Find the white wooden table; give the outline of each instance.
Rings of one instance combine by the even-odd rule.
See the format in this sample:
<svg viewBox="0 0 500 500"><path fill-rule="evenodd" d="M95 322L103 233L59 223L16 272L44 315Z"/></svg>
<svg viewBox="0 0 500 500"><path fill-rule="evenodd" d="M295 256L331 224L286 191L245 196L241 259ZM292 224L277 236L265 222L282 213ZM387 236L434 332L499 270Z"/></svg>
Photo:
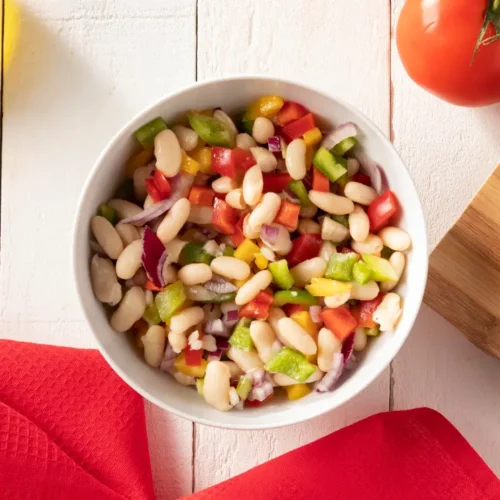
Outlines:
<svg viewBox="0 0 500 500"><path fill-rule="evenodd" d="M271 0L19 0L22 7L21 39L13 64L3 78L0 337L89 348L94 344L77 304L70 266L71 227L81 187L101 149L120 126L142 108L168 93L197 80L237 73L263 73L308 82L346 98L373 119L394 142L411 171L424 203L431 245L435 245L500 159L498 132L500 106L477 110L459 109L442 103L415 86L403 71L391 33L404 0ZM157 498L168 499L209 486L371 414L385 410L429 406L440 411L456 425L496 473L500 475L500 362L481 353L439 316L424 306L413 332L396 361L368 389L344 407L313 422L268 432L234 432L194 425L147 404L149 439Z"/></svg>

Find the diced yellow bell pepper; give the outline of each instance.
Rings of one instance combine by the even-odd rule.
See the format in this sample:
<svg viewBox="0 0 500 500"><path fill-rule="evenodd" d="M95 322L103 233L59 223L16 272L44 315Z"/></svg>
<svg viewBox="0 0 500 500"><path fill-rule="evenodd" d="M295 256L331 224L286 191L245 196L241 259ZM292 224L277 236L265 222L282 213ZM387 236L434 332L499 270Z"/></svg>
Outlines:
<svg viewBox="0 0 500 500"><path fill-rule="evenodd" d="M254 276L253 272L252 274L251 272L249 276L246 280L234 280L232 281L234 285L238 287L238 289L242 287L246 282Z"/></svg>
<svg viewBox="0 0 500 500"><path fill-rule="evenodd" d="M310 285L306 285L305 287L310 294L314 296L326 297L350 291L352 287L351 283L342 282L334 280L323 278L313 278Z"/></svg>
<svg viewBox="0 0 500 500"><path fill-rule="evenodd" d="M192 175L196 175L200 169L200 163L199 163L195 160L183 152L182 157L182 161L180 169Z"/></svg>
<svg viewBox="0 0 500 500"><path fill-rule="evenodd" d="M263 270L267 268L269 262L268 259L261 253L259 252L255 254L255 263L256 267L260 270Z"/></svg>
<svg viewBox="0 0 500 500"><path fill-rule="evenodd" d="M198 150L194 150L190 152L191 158L198 162L200 166L200 172L207 174L213 174L212 165L212 152L210 147L203 147Z"/></svg>
<svg viewBox="0 0 500 500"><path fill-rule="evenodd" d="M254 260L255 254L260 252L260 248L253 242L247 238L237 248L234 253L234 257L238 259L242 260L249 264Z"/></svg>
<svg viewBox="0 0 500 500"><path fill-rule="evenodd" d="M306 384L293 384L295 385L286 386L285 388L287 392L288 399L291 400L297 400L308 395L311 391L310 387Z"/></svg>
<svg viewBox="0 0 500 500"><path fill-rule="evenodd" d="M308 334L315 338L318 332L317 325L313 322L309 312L307 311L300 311L292 314L290 317L292 319L306 330Z"/></svg>
<svg viewBox="0 0 500 500"><path fill-rule="evenodd" d="M322 139L322 134L319 128L315 127L307 132L303 135L303 138L307 146L314 146L320 143Z"/></svg>
<svg viewBox="0 0 500 500"><path fill-rule="evenodd" d="M306 148L306 169L309 170L312 166L313 159L315 152L315 147L313 146L307 145Z"/></svg>
<svg viewBox="0 0 500 500"><path fill-rule="evenodd" d="M134 173L137 168L147 165L154 157L154 153L153 148L147 148L139 151L133 154L129 159L126 164L126 173L127 177L132 178Z"/></svg>
<svg viewBox="0 0 500 500"><path fill-rule="evenodd" d="M260 116L269 118L273 118L279 111L284 104L284 101L282 97L275 95L265 95L267 96L262 96L256 101L250 104L245 114L245 120L254 120Z"/></svg>
<svg viewBox="0 0 500 500"><path fill-rule="evenodd" d="M207 360L203 359L201 360L201 364L198 366L190 366L186 365L185 357L185 353L181 352L174 360L174 368L178 371L188 376L199 378L204 378L206 370L208 364Z"/></svg>

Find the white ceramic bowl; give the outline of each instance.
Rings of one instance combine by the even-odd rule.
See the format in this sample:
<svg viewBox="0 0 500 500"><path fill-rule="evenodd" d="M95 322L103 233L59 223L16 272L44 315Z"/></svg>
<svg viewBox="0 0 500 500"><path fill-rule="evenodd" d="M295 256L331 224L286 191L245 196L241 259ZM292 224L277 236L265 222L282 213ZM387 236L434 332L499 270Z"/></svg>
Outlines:
<svg viewBox="0 0 500 500"><path fill-rule="evenodd" d="M308 420L338 407L355 396L372 382L391 362L408 336L420 307L426 282L428 261L425 223L419 199L408 171L392 145L376 126L352 106L334 97L293 82L261 77L233 77L198 83L163 99L139 114L119 131L102 153L85 184L77 212L73 246L74 271L77 289L86 319L106 360L121 378L144 397L167 411L196 422L219 427L237 429L261 429L284 426ZM193 389L178 384L170 375L149 367L131 344L126 335L117 333L111 329L103 307L94 297L89 276L89 222L99 204L109 199L123 176L123 166L135 147L133 133L139 126L161 114L168 122L188 109L201 109L219 106L229 113L241 111L243 107L260 96L267 94L277 94L306 106L328 126L349 121L356 122L362 133L361 143L364 151L383 166L390 186L401 202L403 215L400 224L412 236L413 248L409 253L405 275L398 289L404 300L404 310L396 331L383 334L370 343L357 368L343 376L342 382L332 393L320 394L314 393L299 401L275 400L259 408L220 412L209 406Z"/></svg>

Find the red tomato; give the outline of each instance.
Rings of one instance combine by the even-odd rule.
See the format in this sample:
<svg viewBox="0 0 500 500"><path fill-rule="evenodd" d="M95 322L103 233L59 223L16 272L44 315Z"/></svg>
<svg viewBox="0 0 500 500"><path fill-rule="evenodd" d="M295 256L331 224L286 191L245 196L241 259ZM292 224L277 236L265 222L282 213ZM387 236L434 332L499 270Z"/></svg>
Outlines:
<svg viewBox="0 0 500 500"><path fill-rule="evenodd" d="M308 110L303 106L295 102L288 101L284 103L284 104L278 113L275 119L275 123L280 126L284 126L300 118L308 113Z"/></svg>
<svg viewBox="0 0 500 500"><path fill-rule="evenodd" d="M487 44L481 44L471 65L471 63L477 41L483 42L500 33L500 4L494 0L407 0L402 9L397 26L396 35L398 51L404 66L409 75L416 83L445 101L462 106L483 106L500 101L500 40ZM479 39L486 13L491 20L483 37Z"/></svg>
<svg viewBox="0 0 500 500"><path fill-rule="evenodd" d="M368 206L367 213L370 223L370 230L373 234L388 224L392 216L398 213L398 202L394 193L390 191L387 191L380 195Z"/></svg>

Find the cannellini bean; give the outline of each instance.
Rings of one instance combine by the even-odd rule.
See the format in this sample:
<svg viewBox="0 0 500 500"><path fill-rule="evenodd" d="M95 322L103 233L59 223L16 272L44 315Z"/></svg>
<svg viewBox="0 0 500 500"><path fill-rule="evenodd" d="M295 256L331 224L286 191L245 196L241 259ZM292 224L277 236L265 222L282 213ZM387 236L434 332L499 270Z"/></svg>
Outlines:
<svg viewBox="0 0 500 500"><path fill-rule="evenodd" d="M333 254L337 253L335 245L334 245L330 242L323 242L323 243L320 249L319 256L325 260L327 263Z"/></svg>
<svg viewBox="0 0 500 500"><path fill-rule="evenodd" d="M349 225L349 229L352 239L356 242L362 242L366 240L369 234L369 227L370 229L369 218L365 212L360 206L356 205L353 212L349 215L348 219Z"/></svg>
<svg viewBox="0 0 500 500"><path fill-rule="evenodd" d="M143 209L146 209L155 204L155 203L149 194L148 194L144 200Z"/></svg>
<svg viewBox="0 0 500 500"><path fill-rule="evenodd" d="M258 165L253 165L245 174L242 187L244 200L248 205L252 206L256 205L259 201L262 195L263 185L263 180L262 171Z"/></svg>
<svg viewBox="0 0 500 500"><path fill-rule="evenodd" d="M278 328L280 332L280 336L286 340L286 345L290 346L305 355L314 355L317 351L317 347L313 338L308 334L306 330L291 318L286 317L279 320L278 324Z"/></svg>
<svg viewBox="0 0 500 500"><path fill-rule="evenodd" d="M145 297L146 305L148 306L152 304L154 300L154 296L152 291L150 290L145 290Z"/></svg>
<svg viewBox="0 0 500 500"><path fill-rule="evenodd" d="M138 321L143 315L146 307L145 296L142 288L135 286L127 291L119 305L112 315L110 321L111 327L118 332L124 332L130 329L136 321Z"/></svg>
<svg viewBox="0 0 500 500"><path fill-rule="evenodd" d="M273 377L274 381L277 386L285 386L294 385L298 383L296 380L284 374L276 373ZM321 379L324 374L321 370L317 369L304 383L312 383L317 381Z"/></svg>
<svg viewBox="0 0 500 500"><path fill-rule="evenodd" d="M151 366L157 368L160 366L164 353L166 341L164 328L158 325L154 325L149 327L145 335L140 338L144 346L144 355L146 363Z"/></svg>
<svg viewBox="0 0 500 500"><path fill-rule="evenodd" d="M96 254L92 259L91 264L91 280L94 293L98 300L113 306L119 303L122 297L122 287L118 281L113 263L108 258L103 258Z"/></svg>
<svg viewBox="0 0 500 500"><path fill-rule="evenodd" d="M213 352L217 351L217 346L215 337L213 335L207 334L209 335L204 335L202 339L202 349L203 349L209 352Z"/></svg>
<svg viewBox="0 0 500 500"><path fill-rule="evenodd" d="M395 227L389 226L391 227L386 227L379 231L378 235L382 240L384 245L395 251L402 252L409 249L411 245L411 239L408 233L401 228Z"/></svg>
<svg viewBox="0 0 500 500"><path fill-rule="evenodd" d="M322 257L316 257L302 262L291 269L290 271L295 281L295 286L301 288L310 283L313 278L322 278L327 268L327 263Z"/></svg>
<svg viewBox="0 0 500 500"><path fill-rule="evenodd" d="M189 216L191 205L189 201L185 198L181 198L176 202L165 216L157 229L157 235L164 245L168 243L176 237L182 227L186 222Z"/></svg>
<svg viewBox="0 0 500 500"><path fill-rule="evenodd" d="M113 208L116 212L118 219L121 220L126 218L133 217L142 212L144 210L139 206L126 200L118 199L110 199L107 204Z"/></svg>
<svg viewBox="0 0 500 500"><path fill-rule="evenodd" d="M205 283L212 279L213 272L210 266L206 264L202 263L194 263L183 266L178 272L178 278L183 284L187 286L201 284Z"/></svg>
<svg viewBox="0 0 500 500"><path fill-rule="evenodd" d="M341 224L325 216L322 218L321 225L321 236L323 240L327 241L340 242L348 238L349 234L349 230Z"/></svg>
<svg viewBox="0 0 500 500"><path fill-rule="evenodd" d="M297 231L298 230L299 234L320 234L321 232L321 226L316 222L310 219L307 219L303 218L299 220Z"/></svg>
<svg viewBox="0 0 500 500"><path fill-rule="evenodd" d="M361 285L355 282L351 282L352 287L350 294L350 298L356 300L363 300L363 301L375 299L379 293L379 287L377 283L372 280L363 285Z"/></svg>
<svg viewBox="0 0 500 500"><path fill-rule="evenodd" d="M346 215L351 213L354 209L354 205L352 201L345 197L336 195L335 194L311 190L309 193L309 198L311 202L319 208L331 214L338 215Z"/></svg>
<svg viewBox="0 0 500 500"><path fill-rule="evenodd" d="M183 249L187 242L176 238L174 238L165 245L167 252L167 263L178 263L180 255Z"/></svg>
<svg viewBox="0 0 500 500"><path fill-rule="evenodd" d="M281 199L278 194L270 192L265 194L264 194L260 202L249 215L248 224L254 229L260 231L261 225L272 223L279 211L281 204Z"/></svg>
<svg viewBox="0 0 500 500"><path fill-rule="evenodd" d="M189 215L187 221L202 225L208 225L212 223L213 208L209 206L191 205Z"/></svg>
<svg viewBox="0 0 500 500"><path fill-rule="evenodd" d="M260 359L265 363L273 354L273 345L276 340L276 336L271 326L265 321L253 321L250 325L250 335L258 352Z"/></svg>
<svg viewBox="0 0 500 500"><path fill-rule="evenodd" d="M256 142L262 144L266 144L269 138L273 136L275 131L272 121L265 117L259 117L255 119L252 130L252 135Z"/></svg>
<svg viewBox="0 0 500 500"><path fill-rule="evenodd" d="M230 372L231 379L237 379L242 375L245 373L243 371L235 362L231 361L222 361L223 364L227 366Z"/></svg>
<svg viewBox="0 0 500 500"><path fill-rule="evenodd" d="M250 225L249 221L251 213L245 216L243 223L243 233L245 237L245 238L252 239L258 239L260 236L260 228L254 228L254 227Z"/></svg>
<svg viewBox="0 0 500 500"><path fill-rule="evenodd" d="M351 297L351 293L350 291L346 291L346 292L339 293L332 296L325 297L324 300L326 306L330 308L335 308L339 307L347 302Z"/></svg>
<svg viewBox="0 0 500 500"><path fill-rule="evenodd" d="M173 371L173 377L174 377L176 381L185 386L196 385L196 379L193 377L177 371Z"/></svg>
<svg viewBox="0 0 500 500"><path fill-rule="evenodd" d="M373 320L380 325L381 332L393 330L400 317L402 311L401 304L401 299L398 294L391 292L384 296L384 297L380 304L373 314Z"/></svg>
<svg viewBox="0 0 500 500"><path fill-rule="evenodd" d="M147 193L145 180L151 175L152 169L151 165L145 165L147 166L140 167L135 170L133 176L134 196L137 200L142 201L146 200Z"/></svg>
<svg viewBox="0 0 500 500"><path fill-rule="evenodd" d="M238 394L235 388L231 386L229 390L229 399L231 406L236 406L240 401L239 395Z"/></svg>
<svg viewBox="0 0 500 500"><path fill-rule="evenodd" d="M285 159L288 172L293 179L300 180L304 178L307 172L306 163L306 153L307 149L305 141L302 139L295 139L287 146Z"/></svg>
<svg viewBox="0 0 500 500"><path fill-rule="evenodd" d="M187 344L187 338L184 332L178 332L170 331L168 334L168 340L174 352L178 354L184 349L186 348Z"/></svg>
<svg viewBox="0 0 500 500"><path fill-rule="evenodd" d="M239 148L243 149L248 150L253 147L256 147L257 145L256 141L249 134L245 133L241 133L236 136L236 146Z"/></svg>
<svg viewBox="0 0 500 500"><path fill-rule="evenodd" d="M239 188L239 183L234 179L229 178L231 177L222 176L212 182L212 189L217 193L226 194L235 189Z"/></svg>
<svg viewBox="0 0 500 500"><path fill-rule="evenodd" d="M382 251L383 247L383 243L381 238L373 234L369 234L364 241L353 241L351 244L352 249L361 254L378 254Z"/></svg>
<svg viewBox="0 0 500 500"><path fill-rule="evenodd" d="M126 247L120 255L116 263L116 273L119 278L126 280L132 278L134 275L142 265L142 240L135 240Z"/></svg>
<svg viewBox="0 0 500 500"><path fill-rule="evenodd" d="M111 259L116 260L124 249L124 246L119 234L110 222L105 217L99 216L94 216L91 220L91 229L94 236L99 245L101 246L104 251Z"/></svg>
<svg viewBox="0 0 500 500"><path fill-rule="evenodd" d="M261 360L256 352L251 351L249 352L243 351L232 346L231 346L227 352L227 357L237 364L242 371L246 373L252 370L258 369L262 369L264 366Z"/></svg>
<svg viewBox="0 0 500 500"><path fill-rule="evenodd" d="M180 146L184 151L188 152L192 150L197 147L198 141L198 137L197 133L193 130L187 127L181 125L177 125L172 127L172 131L173 131L178 141Z"/></svg>
<svg viewBox="0 0 500 500"><path fill-rule="evenodd" d="M384 282L380 284L380 290L385 293L389 292L396 286L400 279L403 273L405 266L406 260L404 254L400 252L394 252L389 259L391 265L397 276L397 280L393 281Z"/></svg>
<svg viewBox="0 0 500 500"><path fill-rule="evenodd" d="M190 328L202 322L204 318L204 312L202 308L197 306L187 308L176 314L171 317L170 322L170 327L172 331L181 332L185 332Z"/></svg>
<svg viewBox="0 0 500 500"><path fill-rule="evenodd" d="M347 172L348 178L352 178L359 171L360 167L359 161L357 159L353 158L348 158L347 161Z"/></svg>
<svg viewBox="0 0 500 500"><path fill-rule="evenodd" d="M272 262L276 261L276 256L274 252L269 248L263 244L262 244L261 248L261 252L268 261Z"/></svg>
<svg viewBox="0 0 500 500"><path fill-rule="evenodd" d="M165 264L163 268L163 278L166 286L167 285L173 283L178 280L177 279L177 271L175 267L173 265L169 264Z"/></svg>
<svg viewBox="0 0 500 500"><path fill-rule="evenodd" d="M238 210L243 210L247 208L246 204L243 197L243 192L241 188L239 188L231 191L226 195L225 200L227 204L234 208Z"/></svg>
<svg viewBox="0 0 500 500"><path fill-rule="evenodd" d="M279 230L278 235L273 243L265 238L261 237L265 244L273 251L279 255L285 255L289 253L292 247L292 243L291 241L290 234L285 227L279 224L268 224L273 227L277 227Z"/></svg>
<svg viewBox="0 0 500 500"><path fill-rule="evenodd" d="M215 256L219 251L220 247L219 246L215 240L208 240L203 247L204 250L211 255Z"/></svg>
<svg viewBox="0 0 500 500"><path fill-rule="evenodd" d="M156 168L168 178L173 177L179 173L180 168L182 161L182 150L174 131L167 129L160 132L155 136L154 143L154 151L156 159Z"/></svg>
<svg viewBox="0 0 500 500"><path fill-rule="evenodd" d="M351 200L356 203L367 206L373 202L377 196L377 192L371 187L364 184L357 182L349 181L344 188L344 195Z"/></svg>
<svg viewBox="0 0 500 500"><path fill-rule="evenodd" d="M270 307L268 316L267 321L272 328L279 341L284 344L286 343L285 338L281 336L280 330L278 324L281 319L286 317L286 315L282 309L278 307Z"/></svg>
<svg viewBox="0 0 500 500"><path fill-rule="evenodd" d="M189 347L193 350L201 350L203 347L203 343L200 337L200 332L197 330L193 330L188 336L188 343Z"/></svg>
<svg viewBox="0 0 500 500"><path fill-rule="evenodd" d="M245 262L237 258L226 256L222 256L214 258L210 265L212 271L219 275L223 276L230 279L239 280L246 280L250 275L250 266Z"/></svg>
<svg viewBox="0 0 500 500"><path fill-rule="evenodd" d="M238 305L245 305L256 297L260 291L265 289L271 284L272 280L272 274L267 270L263 270L257 273L244 284L238 291L235 298L235 303Z"/></svg>
<svg viewBox="0 0 500 500"><path fill-rule="evenodd" d="M318 212L318 208L314 205L313 204L309 204L309 206L303 207L301 207L300 212L300 216L309 219L313 218L317 213Z"/></svg>
<svg viewBox="0 0 500 500"><path fill-rule="evenodd" d="M364 327L360 326L356 328L354 336L354 342L353 349L357 352L363 351L365 348L367 344L367 336L364 330Z"/></svg>
<svg viewBox="0 0 500 500"><path fill-rule="evenodd" d="M227 366L219 361L212 361L208 363L204 379L203 394L205 401L212 406L221 411L227 411L232 408L229 400L230 378L230 372Z"/></svg>
<svg viewBox="0 0 500 500"><path fill-rule="evenodd" d="M277 165L277 160L274 154L267 149L262 147L251 147L250 151L256 161L262 172L271 172L275 170Z"/></svg>
<svg viewBox="0 0 500 500"><path fill-rule="evenodd" d="M141 236L137 228L131 224L123 223L118 223L115 228L123 242L124 246L126 246L133 242L133 241L141 239Z"/></svg>
<svg viewBox="0 0 500 500"><path fill-rule="evenodd" d="M318 338L318 349L317 364L320 370L327 373L331 368L334 354L341 351L342 344L334 334L328 328L323 328L319 331Z"/></svg>
<svg viewBox="0 0 500 500"><path fill-rule="evenodd" d="M238 131L233 121L228 114L227 114L223 111L218 109L214 111L213 116L215 119L220 121L226 124L233 138L234 138L238 135Z"/></svg>

